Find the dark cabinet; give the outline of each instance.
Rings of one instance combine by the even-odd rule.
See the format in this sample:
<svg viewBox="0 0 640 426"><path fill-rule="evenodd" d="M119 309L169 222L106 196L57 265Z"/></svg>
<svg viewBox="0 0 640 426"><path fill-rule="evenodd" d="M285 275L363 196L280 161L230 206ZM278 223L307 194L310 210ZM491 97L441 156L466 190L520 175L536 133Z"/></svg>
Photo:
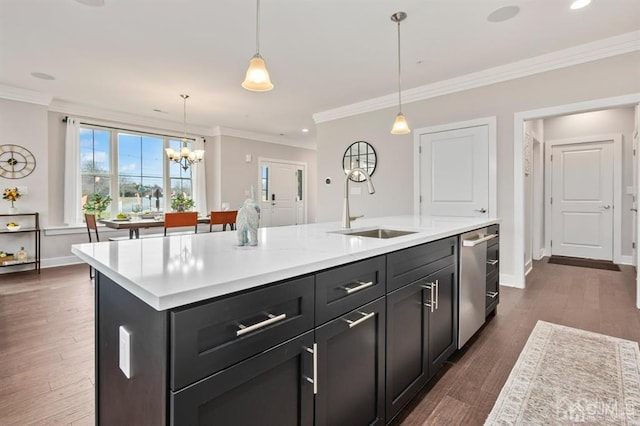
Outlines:
<svg viewBox="0 0 640 426"><path fill-rule="evenodd" d="M387 295L387 363L386 376L387 386L386 401L387 419L392 419L402 408L437 371L442 365L456 350L457 334L457 265L454 260L450 265Z"/></svg>
<svg viewBox="0 0 640 426"><path fill-rule="evenodd" d="M457 264L453 264L436 272L427 277L428 285L430 285L430 292L434 293L433 299L428 303L429 317L428 337L429 357L429 376L432 377L441 366L456 350L458 321L457 286Z"/></svg>
<svg viewBox="0 0 640 426"><path fill-rule="evenodd" d="M313 332L308 332L211 376L206 379L177 392L171 392L172 425L216 425L220 426L263 425L313 425L314 404L313 383Z"/></svg>
<svg viewBox="0 0 640 426"><path fill-rule="evenodd" d="M487 316L494 312L499 302L499 296L500 292L499 285L499 269L500 249L499 238L494 238L488 242L487 249L486 280L486 314ZM493 225L488 228L487 233L499 235L499 225Z"/></svg>
<svg viewBox="0 0 640 426"><path fill-rule="evenodd" d="M385 298L379 298L316 329L317 357L317 366L316 425L369 425L384 424L385 364Z"/></svg>
<svg viewBox="0 0 640 426"><path fill-rule="evenodd" d="M429 308L424 305L429 303L431 288L427 279L422 279L388 294L386 299L387 329L386 406L387 419L392 419L411 399L429 379L428 334Z"/></svg>

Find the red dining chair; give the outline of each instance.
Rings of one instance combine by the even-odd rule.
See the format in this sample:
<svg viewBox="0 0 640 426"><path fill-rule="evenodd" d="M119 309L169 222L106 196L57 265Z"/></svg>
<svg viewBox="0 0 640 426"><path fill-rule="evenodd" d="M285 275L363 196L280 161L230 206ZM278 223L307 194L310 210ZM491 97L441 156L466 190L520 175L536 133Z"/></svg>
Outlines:
<svg viewBox="0 0 640 426"><path fill-rule="evenodd" d="M194 227L194 232L197 233L198 217L198 212L175 212L173 213L165 213L164 220L164 234L166 237L168 228L172 228L192 226Z"/></svg>
<svg viewBox="0 0 640 426"><path fill-rule="evenodd" d="M237 209L232 211L210 211L210 233L212 230L213 225L222 225L224 232L228 224L231 230L236 229L235 222L236 224Z"/></svg>

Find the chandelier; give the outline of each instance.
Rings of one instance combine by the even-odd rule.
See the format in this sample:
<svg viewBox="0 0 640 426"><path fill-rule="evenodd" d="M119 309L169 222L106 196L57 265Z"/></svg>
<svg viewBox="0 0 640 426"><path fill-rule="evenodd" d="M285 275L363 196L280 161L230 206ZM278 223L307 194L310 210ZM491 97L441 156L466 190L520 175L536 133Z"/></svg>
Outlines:
<svg viewBox="0 0 640 426"><path fill-rule="evenodd" d="M186 127L186 101L189 95L181 94L183 101L183 122L184 132L182 140L182 147L178 150L171 148L166 148L166 155L169 160L180 164L182 168L186 171L189 167L192 164L200 162L203 158L204 154L204 150L192 150L188 147L188 143Z"/></svg>

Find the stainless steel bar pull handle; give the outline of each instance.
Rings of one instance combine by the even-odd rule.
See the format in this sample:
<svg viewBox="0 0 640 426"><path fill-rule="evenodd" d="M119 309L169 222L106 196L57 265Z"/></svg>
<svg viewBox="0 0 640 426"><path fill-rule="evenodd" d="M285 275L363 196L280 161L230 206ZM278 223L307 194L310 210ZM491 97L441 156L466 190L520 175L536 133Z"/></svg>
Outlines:
<svg viewBox="0 0 640 426"><path fill-rule="evenodd" d="M436 279L435 283L435 309L437 310L439 306L439 280Z"/></svg>
<svg viewBox="0 0 640 426"><path fill-rule="evenodd" d="M436 305L436 301L434 297L434 291L436 286L435 283L429 283L426 285L421 285L422 288L430 290L429 303L423 303L425 307L429 307L430 308L430 312L434 312Z"/></svg>
<svg viewBox="0 0 640 426"><path fill-rule="evenodd" d="M495 298L497 297L499 293L497 292L487 292L486 295L491 298Z"/></svg>
<svg viewBox="0 0 640 426"><path fill-rule="evenodd" d="M499 260L495 259L495 260L488 259L487 262L488 265L494 266L499 263Z"/></svg>
<svg viewBox="0 0 640 426"><path fill-rule="evenodd" d="M313 343L313 348L309 348L305 347L305 350L313 355L313 378L307 377L309 376L304 376L304 377L309 383L313 384L313 390L314 394L317 394L317 376L318 378L317 371L317 343Z"/></svg>
<svg viewBox="0 0 640 426"><path fill-rule="evenodd" d="M236 332L237 337L241 336L248 333L265 327L269 325L277 322L282 320L286 318L286 312L279 315L267 314L268 318L265 320L250 326L246 326L242 324L238 324L239 328Z"/></svg>
<svg viewBox="0 0 640 426"><path fill-rule="evenodd" d="M350 288L351 287L342 287L342 288L347 294L351 294L364 289L373 285L373 281L365 282L360 281L356 281L357 284L359 284L358 286Z"/></svg>
<svg viewBox="0 0 640 426"><path fill-rule="evenodd" d="M630 211L636 212L639 210L636 208L630 208Z"/></svg>
<svg viewBox="0 0 640 426"><path fill-rule="evenodd" d="M484 214L485 213L488 211L484 208L479 208L481 209L477 209L473 210Z"/></svg>
<svg viewBox="0 0 640 426"><path fill-rule="evenodd" d="M375 315L375 312L367 313L361 312L357 313L363 316L355 321L343 318L343 322L344 321L348 324L349 328L352 328L371 318Z"/></svg>
<svg viewBox="0 0 640 426"><path fill-rule="evenodd" d="M611 206L607 204L607 205L602 206L600 207L606 210L610 209Z"/></svg>

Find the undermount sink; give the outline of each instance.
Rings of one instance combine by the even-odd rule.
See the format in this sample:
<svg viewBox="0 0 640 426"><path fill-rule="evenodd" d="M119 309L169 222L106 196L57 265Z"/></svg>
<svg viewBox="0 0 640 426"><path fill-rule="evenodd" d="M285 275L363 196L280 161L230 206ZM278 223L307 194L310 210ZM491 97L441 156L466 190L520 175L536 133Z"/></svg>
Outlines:
<svg viewBox="0 0 640 426"><path fill-rule="evenodd" d="M365 237L383 239L393 238L397 237L416 233L416 231L396 230L392 229L376 228L375 229L361 230L346 231L336 232L344 235Z"/></svg>

